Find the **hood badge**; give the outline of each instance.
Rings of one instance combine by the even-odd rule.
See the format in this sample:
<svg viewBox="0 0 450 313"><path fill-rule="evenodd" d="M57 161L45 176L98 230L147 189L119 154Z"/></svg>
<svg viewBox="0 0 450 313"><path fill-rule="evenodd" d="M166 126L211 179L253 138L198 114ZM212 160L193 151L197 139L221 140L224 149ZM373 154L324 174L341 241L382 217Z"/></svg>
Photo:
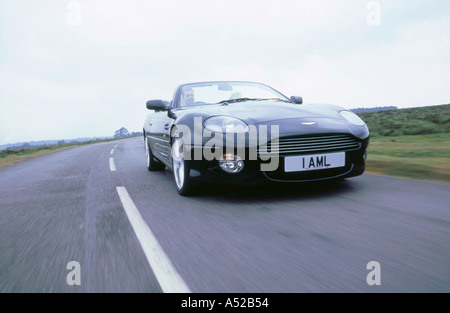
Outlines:
<svg viewBox="0 0 450 313"><path fill-rule="evenodd" d="M304 125L308 125L309 126L314 125L317 123L315 122L303 122L300 124Z"/></svg>

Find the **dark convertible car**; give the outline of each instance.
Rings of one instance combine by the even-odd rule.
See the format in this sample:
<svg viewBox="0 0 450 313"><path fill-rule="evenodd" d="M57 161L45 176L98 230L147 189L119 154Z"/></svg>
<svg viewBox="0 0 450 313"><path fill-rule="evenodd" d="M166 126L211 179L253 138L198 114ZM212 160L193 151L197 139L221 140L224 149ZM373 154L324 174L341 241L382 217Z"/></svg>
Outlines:
<svg viewBox="0 0 450 313"><path fill-rule="evenodd" d="M365 123L356 115L348 110L334 105L304 104L301 97L293 96L289 98L265 84L250 82L228 81L214 81L184 84L176 88L172 101L154 100L147 101L147 108L152 111L146 119L143 127L148 171L160 171L168 167L173 173L178 193L182 195L190 195L198 182L215 182L237 184L257 184L265 181L286 182L302 182L331 179L338 179L360 175L364 172L366 155L369 139L369 131Z"/></svg>

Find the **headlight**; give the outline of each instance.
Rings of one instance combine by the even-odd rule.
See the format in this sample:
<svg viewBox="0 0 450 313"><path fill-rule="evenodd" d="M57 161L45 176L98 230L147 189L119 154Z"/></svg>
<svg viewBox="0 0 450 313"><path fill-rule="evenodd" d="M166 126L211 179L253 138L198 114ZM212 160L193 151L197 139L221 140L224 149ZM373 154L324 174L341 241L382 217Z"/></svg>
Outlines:
<svg viewBox="0 0 450 313"><path fill-rule="evenodd" d="M353 124L359 126L364 126L365 124L365 122L358 116L354 113L350 111L340 111L339 113L348 121Z"/></svg>
<svg viewBox="0 0 450 313"><path fill-rule="evenodd" d="M236 118L224 116L215 116L205 120L203 126L210 131L214 132L229 133L243 133L248 131L248 125L241 120Z"/></svg>

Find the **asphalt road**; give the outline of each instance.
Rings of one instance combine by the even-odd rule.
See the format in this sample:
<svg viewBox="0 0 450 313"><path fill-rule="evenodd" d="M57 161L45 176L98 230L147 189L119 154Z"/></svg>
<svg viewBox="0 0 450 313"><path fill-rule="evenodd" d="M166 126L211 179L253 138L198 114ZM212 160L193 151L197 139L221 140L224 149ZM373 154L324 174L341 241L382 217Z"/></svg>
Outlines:
<svg viewBox="0 0 450 313"><path fill-rule="evenodd" d="M196 196L188 198L177 195L171 171L148 172L145 167L143 141L141 137L84 146L40 157L0 170L0 292L168 292L171 284L184 283L187 291L198 292L290 293L305 292L450 292L450 184L426 182L366 174L334 184L280 185L260 188L206 187ZM380 285L369 285L366 279L374 268L366 269L370 261L377 261L380 266L376 277L380 279ZM69 285L67 278L72 276L74 267L66 267L71 260L80 264L79 285ZM116 187L121 187L130 198L126 202ZM126 206L136 209L140 216L126 210Z"/></svg>

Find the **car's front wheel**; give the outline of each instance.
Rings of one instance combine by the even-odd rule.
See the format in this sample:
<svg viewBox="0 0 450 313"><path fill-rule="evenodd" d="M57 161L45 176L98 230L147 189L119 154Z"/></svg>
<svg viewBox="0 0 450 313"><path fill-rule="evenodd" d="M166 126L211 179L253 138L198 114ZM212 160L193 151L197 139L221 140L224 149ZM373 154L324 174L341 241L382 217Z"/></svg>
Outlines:
<svg viewBox="0 0 450 313"><path fill-rule="evenodd" d="M179 134L177 130L174 130L173 135L172 152L172 156L173 172L177 190L180 195L184 196L188 196L193 194L195 190L194 182L190 176L190 161L185 159L183 151L184 151L183 140L179 138Z"/></svg>

